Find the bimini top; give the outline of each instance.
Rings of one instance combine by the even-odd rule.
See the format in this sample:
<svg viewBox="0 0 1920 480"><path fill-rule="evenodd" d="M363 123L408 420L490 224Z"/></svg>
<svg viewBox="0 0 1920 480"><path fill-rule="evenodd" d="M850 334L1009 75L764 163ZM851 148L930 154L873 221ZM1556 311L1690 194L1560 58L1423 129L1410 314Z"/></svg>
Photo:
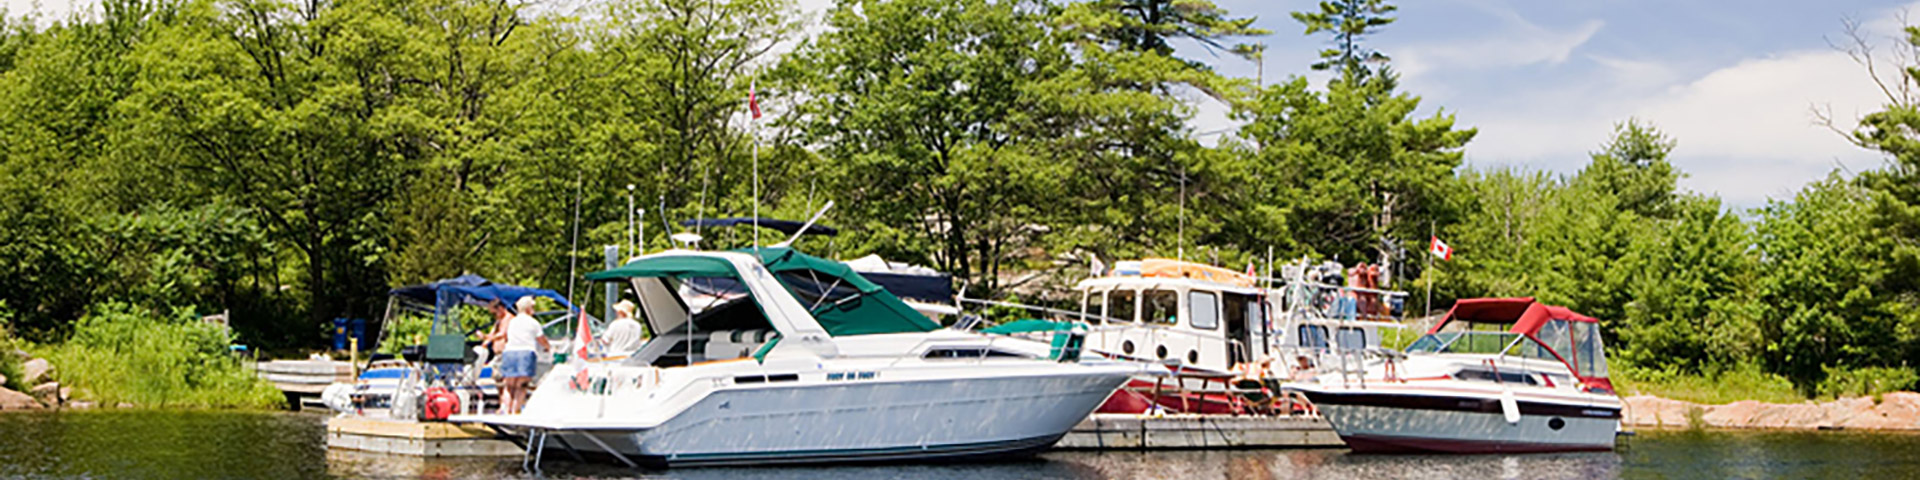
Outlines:
<svg viewBox="0 0 1920 480"><path fill-rule="evenodd" d="M509 310L513 310L515 301L521 297L532 296L550 298L570 311L574 308L565 297L552 290L494 283L483 277L472 274L465 274L458 277L417 285L399 287L390 290L388 295L409 300L420 304L433 305L437 308L445 309L459 302L478 304L498 301Z"/></svg>
<svg viewBox="0 0 1920 480"><path fill-rule="evenodd" d="M810 305L809 312L828 334L834 336L926 332L936 330L939 326L917 312L882 287L864 278L843 263L805 254L789 247L739 249L731 252L753 256L776 277L784 288L804 305ZM677 255L669 253L648 256L609 270L587 274L589 280L610 280L639 277L663 277L680 279L698 277L740 278L731 263L722 258L700 254Z"/></svg>
<svg viewBox="0 0 1920 480"><path fill-rule="evenodd" d="M1456 320L1472 323L1512 324L1512 333L1533 334L1548 321L1556 319L1575 322L1598 323L1597 319L1576 313L1567 308L1543 304L1530 297L1514 298L1483 298L1458 300L1442 320L1428 332L1436 333L1448 323Z"/></svg>

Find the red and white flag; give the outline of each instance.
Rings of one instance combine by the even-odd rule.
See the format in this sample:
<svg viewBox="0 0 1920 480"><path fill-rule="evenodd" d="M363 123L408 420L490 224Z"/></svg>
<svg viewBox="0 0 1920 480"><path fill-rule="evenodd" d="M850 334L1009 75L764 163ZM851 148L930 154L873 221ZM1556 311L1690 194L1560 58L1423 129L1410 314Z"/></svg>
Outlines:
<svg viewBox="0 0 1920 480"><path fill-rule="evenodd" d="M762 112L757 102L757 96L755 91L757 86L756 81L750 79L750 84L748 102L752 117L752 118L756 120L762 117Z"/></svg>
<svg viewBox="0 0 1920 480"><path fill-rule="evenodd" d="M1444 260L1451 260L1453 249L1448 245L1442 241L1437 236L1431 237L1430 253Z"/></svg>
<svg viewBox="0 0 1920 480"><path fill-rule="evenodd" d="M574 358L586 360L590 353L590 347L593 342L593 337L588 318L582 309L576 311L579 321L578 327L574 341L575 347Z"/></svg>

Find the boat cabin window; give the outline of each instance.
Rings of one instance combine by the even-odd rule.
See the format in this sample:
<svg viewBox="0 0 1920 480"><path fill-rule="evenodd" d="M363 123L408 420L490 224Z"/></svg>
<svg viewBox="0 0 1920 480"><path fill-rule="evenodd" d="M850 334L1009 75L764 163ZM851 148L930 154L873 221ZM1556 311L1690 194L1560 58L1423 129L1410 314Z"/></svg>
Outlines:
<svg viewBox="0 0 1920 480"><path fill-rule="evenodd" d="M931 347L922 357L928 359L967 359L990 358L1031 358L1021 354L983 346L952 346L950 347Z"/></svg>
<svg viewBox="0 0 1920 480"><path fill-rule="evenodd" d="M1298 346L1310 348L1326 348L1329 346L1327 329L1325 326L1313 325L1300 325L1297 330Z"/></svg>
<svg viewBox="0 0 1920 480"><path fill-rule="evenodd" d="M1602 341L1599 334L1597 324L1586 322L1572 322L1573 341L1577 347L1577 370L1580 376L1588 378L1608 376Z"/></svg>
<svg viewBox="0 0 1920 480"><path fill-rule="evenodd" d="M1142 321L1162 325L1175 325L1178 321L1178 293L1171 290L1148 290L1143 292L1142 299Z"/></svg>
<svg viewBox="0 0 1920 480"><path fill-rule="evenodd" d="M1340 349L1347 350L1364 350L1367 346L1367 336L1364 329L1356 327L1342 327L1336 333L1335 340Z"/></svg>
<svg viewBox="0 0 1920 480"><path fill-rule="evenodd" d="M1135 314L1136 308L1136 296L1135 291L1122 289L1107 292L1106 299L1105 317L1112 321L1121 322L1136 322Z"/></svg>
<svg viewBox="0 0 1920 480"><path fill-rule="evenodd" d="M1188 296L1189 309L1191 316L1190 323L1193 328L1211 330L1218 328L1220 318L1218 301L1216 296L1213 292L1191 291Z"/></svg>
<svg viewBox="0 0 1920 480"><path fill-rule="evenodd" d="M1517 383L1531 385L1538 385L1539 381L1532 375L1510 371L1498 371L1476 368L1463 368L1452 375L1455 379L1473 381L1481 381L1499 383Z"/></svg>

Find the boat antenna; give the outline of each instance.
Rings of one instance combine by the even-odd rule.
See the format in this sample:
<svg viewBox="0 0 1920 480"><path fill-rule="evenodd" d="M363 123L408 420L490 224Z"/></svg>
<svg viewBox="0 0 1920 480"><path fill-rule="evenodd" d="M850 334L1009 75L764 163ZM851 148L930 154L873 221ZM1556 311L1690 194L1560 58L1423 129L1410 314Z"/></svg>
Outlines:
<svg viewBox="0 0 1920 480"><path fill-rule="evenodd" d="M1185 166L1182 166L1180 171L1179 184L1178 213L1177 254L1177 260L1184 262L1184 220L1186 192L1186 185L1187 179Z"/></svg>
<svg viewBox="0 0 1920 480"><path fill-rule="evenodd" d="M662 219L664 230L670 236L673 229L672 223L667 216L666 204L664 198L664 193L659 198L659 214ZM673 248L670 240L668 247Z"/></svg>
<svg viewBox="0 0 1920 480"><path fill-rule="evenodd" d="M576 171L576 194L574 199L573 212L572 238L569 253L568 298L570 302L575 298L575 278L577 274L577 248L579 235L580 211L583 182L583 173Z"/></svg>
<svg viewBox="0 0 1920 480"><path fill-rule="evenodd" d="M634 199L635 185L630 183L626 185L628 206L626 214L627 220L627 243L629 249L636 249L638 235L635 233L636 224Z"/></svg>
<svg viewBox="0 0 1920 480"><path fill-rule="evenodd" d="M773 246L775 247L787 247L794 243L826 213L830 209L836 204L830 199L826 204L809 219L800 229L796 230L790 238L780 243Z"/></svg>

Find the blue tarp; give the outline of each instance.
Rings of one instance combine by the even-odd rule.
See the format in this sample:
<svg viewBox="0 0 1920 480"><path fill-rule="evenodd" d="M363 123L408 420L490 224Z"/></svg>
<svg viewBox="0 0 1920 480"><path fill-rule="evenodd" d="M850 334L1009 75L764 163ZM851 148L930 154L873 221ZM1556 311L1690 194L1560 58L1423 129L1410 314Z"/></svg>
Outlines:
<svg viewBox="0 0 1920 480"><path fill-rule="evenodd" d="M460 303L483 305L497 300L509 310L514 310L514 302L525 295L549 298L570 310L574 308L566 298L551 290L510 285L496 284L478 275L465 274L458 277L417 285L395 288L389 291L390 296L402 297L419 303L432 305L442 310Z"/></svg>

